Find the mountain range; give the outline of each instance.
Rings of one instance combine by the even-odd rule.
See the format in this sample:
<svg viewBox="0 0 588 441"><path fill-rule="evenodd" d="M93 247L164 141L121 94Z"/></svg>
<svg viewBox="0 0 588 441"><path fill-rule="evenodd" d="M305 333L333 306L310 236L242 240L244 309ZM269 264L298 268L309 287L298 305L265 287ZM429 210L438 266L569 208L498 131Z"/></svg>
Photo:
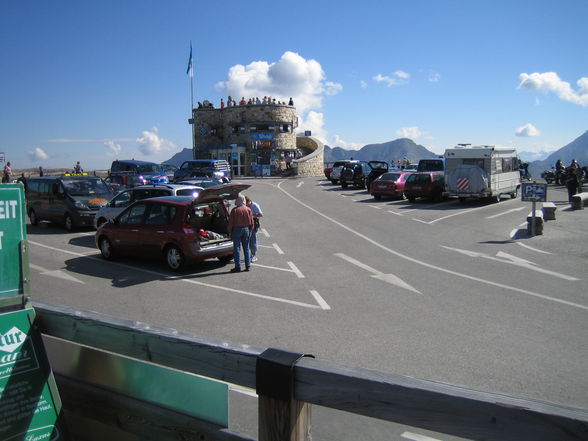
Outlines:
<svg viewBox="0 0 588 441"><path fill-rule="evenodd" d="M394 161L408 159L413 162L423 158L434 158L440 156L407 138L400 138L395 140L383 143L366 145L358 150L349 150L338 147L331 148L325 145L324 150L324 162L330 162L345 159ZM588 130L570 143L551 154L544 160L530 162L529 169L532 176L539 177L542 171L551 168L559 158L567 166L574 158L583 166L588 165ZM186 160L192 159L192 148L185 148L164 162L179 166ZM528 160L524 156L522 160Z"/></svg>
<svg viewBox="0 0 588 441"><path fill-rule="evenodd" d="M534 161L529 164L529 170L532 176L537 177L541 176L541 172L554 166L557 160L561 159L565 166L569 165L574 158L582 166L588 166L588 130L584 133L570 143L556 151L551 153L547 158L541 161Z"/></svg>

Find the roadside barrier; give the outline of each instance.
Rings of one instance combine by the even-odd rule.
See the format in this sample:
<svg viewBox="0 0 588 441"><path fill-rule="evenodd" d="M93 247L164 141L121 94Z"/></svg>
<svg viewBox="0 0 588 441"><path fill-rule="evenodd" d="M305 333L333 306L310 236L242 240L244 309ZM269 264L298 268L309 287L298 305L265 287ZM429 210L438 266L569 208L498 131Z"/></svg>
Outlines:
<svg viewBox="0 0 588 441"><path fill-rule="evenodd" d="M556 441L588 440L588 410L470 389L443 383L358 368L352 368L274 349L263 350L216 340L207 340L190 334L90 312L33 301L37 316L36 325L44 335L153 363L162 366L204 376L257 390L259 397L258 405L259 441L311 441L310 412L313 404L474 440L499 441ZM251 439L158 404L132 398L92 381L91 377L81 378L69 372L59 372L53 368L65 411L65 418L73 439L95 440L122 439L120 434L126 432L145 440L185 440L189 439L231 441ZM98 376L104 366L92 366L93 375Z"/></svg>
<svg viewBox="0 0 588 441"><path fill-rule="evenodd" d="M583 193L578 193L572 196L572 209L576 210L579 209L583 209L587 204L588 206L588 192L581 192Z"/></svg>

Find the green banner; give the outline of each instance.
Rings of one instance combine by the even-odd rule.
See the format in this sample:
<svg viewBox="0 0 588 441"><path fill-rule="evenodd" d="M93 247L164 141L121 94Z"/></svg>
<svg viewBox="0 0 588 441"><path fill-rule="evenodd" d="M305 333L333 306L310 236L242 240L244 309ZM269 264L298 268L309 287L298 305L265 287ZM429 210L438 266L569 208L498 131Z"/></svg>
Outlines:
<svg viewBox="0 0 588 441"><path fill-rule="evenodd" d="M23 187L19 184L0 184L0 298L24 294L25 284L23 273L25 267L28 275L28 259L25 263L22 258L25 247L26 236L25 201Z"/></svg>
<svg viewBox="0 0 588 441"><path fill-rule="evenodd" d="M0 439L4 441L37 440L57 441L65 439L59 420L61 409L61 404L52 373L48 364L40 334L32 326L35 314L33 309L26 309L0 315Z"/></svg>

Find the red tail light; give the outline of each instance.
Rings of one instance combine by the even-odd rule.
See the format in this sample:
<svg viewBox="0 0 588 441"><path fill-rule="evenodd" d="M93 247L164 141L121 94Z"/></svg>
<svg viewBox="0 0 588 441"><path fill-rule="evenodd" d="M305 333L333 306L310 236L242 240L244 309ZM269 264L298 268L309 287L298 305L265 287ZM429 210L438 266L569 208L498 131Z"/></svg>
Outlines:
<svg viewBox="0 0 588 441"><path fill-rule="evenodd" d="M187 236L191 237L195 237L197 236L197 232L192 226L188 224L184 224L182 227L183 233Z"/></svg>

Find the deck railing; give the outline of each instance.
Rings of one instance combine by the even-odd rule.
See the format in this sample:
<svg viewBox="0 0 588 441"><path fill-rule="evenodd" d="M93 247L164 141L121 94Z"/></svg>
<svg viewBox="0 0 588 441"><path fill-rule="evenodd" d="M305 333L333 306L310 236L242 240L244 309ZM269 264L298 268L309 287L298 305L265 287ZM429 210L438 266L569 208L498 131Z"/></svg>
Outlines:
<svg viewBox="0 0 588 441"><path fill-rule="evenodd" d="M287 369L266 356L270 351L222 341L205 339L171 329L159 328L142 323L119 319L96 313L34 302L38 327L43 334L76 343L250 388L257 389L259 397L259 441L310 441L310 405L314 404L473 440L500 441L555 441L588 440L588 410L469 389L448 384L357 368L352 368L307 357L298 358L295 354L283 353L293 361L290 378ZM107 388L55 372L68 424L73 434L84 433L84 439L104 439L104 432L87 430L90 421L119 433L111 439L122 439L120 433L127 433L145 440L249 440L251 439L166 408L114 393ZM263 373L273 378L260 377L260 359L263 363ZM276 396L271 389L273 383L279 392ZM273 351L279 358L281 351Z"/></svg>

